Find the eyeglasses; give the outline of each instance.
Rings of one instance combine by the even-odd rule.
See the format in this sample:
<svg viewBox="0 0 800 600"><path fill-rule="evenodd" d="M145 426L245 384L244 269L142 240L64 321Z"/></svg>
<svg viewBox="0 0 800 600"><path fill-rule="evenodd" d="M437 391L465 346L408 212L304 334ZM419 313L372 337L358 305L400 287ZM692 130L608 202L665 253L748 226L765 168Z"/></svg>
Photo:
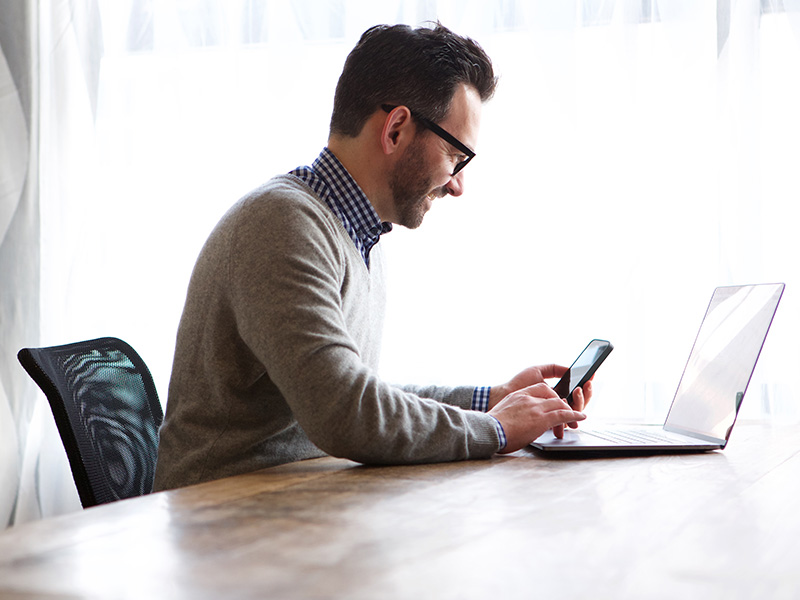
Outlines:
<svg viewBox="0 0 800 600"><path fill-rule="evenodd" d="M455 166L451 176L453 177L459 173L477 154L451 134L435 123L410 111L412 116L421 124L457 149L464 154L466 158L458 162ZM397 107L392 105L382 105L383 110L389 113Z"/></svg>

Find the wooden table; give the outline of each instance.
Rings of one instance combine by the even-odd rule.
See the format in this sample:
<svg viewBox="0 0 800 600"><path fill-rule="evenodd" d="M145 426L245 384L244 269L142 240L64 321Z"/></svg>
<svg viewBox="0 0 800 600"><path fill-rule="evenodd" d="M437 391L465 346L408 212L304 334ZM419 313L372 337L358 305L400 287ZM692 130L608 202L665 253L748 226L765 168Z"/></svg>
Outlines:
<svg viewBox="0 0 800 600"><path fill-rule="evenodd" d="M739 425L726 451L706 454L628 458L552 459L527 451L483 461L436 465L377 468L331 458L307 461L183 489L120 502L9 529L0 534L0 598L338 598L356 599L573 598L736 598L779 599L800 598L800 426Z"/></svg>

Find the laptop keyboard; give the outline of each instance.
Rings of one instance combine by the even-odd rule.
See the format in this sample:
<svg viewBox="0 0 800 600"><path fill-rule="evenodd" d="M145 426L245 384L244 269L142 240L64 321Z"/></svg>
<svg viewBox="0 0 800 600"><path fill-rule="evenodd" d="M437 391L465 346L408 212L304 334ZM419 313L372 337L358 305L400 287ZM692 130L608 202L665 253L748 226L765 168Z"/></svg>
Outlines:
<svg viewBox="0 0 800 600"><path fill-rule="evenodd" d="M628 445L685 445L685 442L674 439L655 431L645 431L634 429L595 430L580 429L583 434L590 435L611 442L619 444Z"/></svg>

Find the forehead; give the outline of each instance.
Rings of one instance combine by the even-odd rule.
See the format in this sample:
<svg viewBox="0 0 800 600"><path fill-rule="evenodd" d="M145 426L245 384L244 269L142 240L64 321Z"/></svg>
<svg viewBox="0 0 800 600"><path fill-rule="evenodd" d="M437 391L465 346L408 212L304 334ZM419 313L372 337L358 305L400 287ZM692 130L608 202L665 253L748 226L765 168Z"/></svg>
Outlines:
<svg viewBox="0 0 800 600"><path fill-rule="evenodd" d="M469 147L475 151L480 123L482 104L479 94L475 88L461 83L455 91L448 115L439 125L445 129Z"/></svg>

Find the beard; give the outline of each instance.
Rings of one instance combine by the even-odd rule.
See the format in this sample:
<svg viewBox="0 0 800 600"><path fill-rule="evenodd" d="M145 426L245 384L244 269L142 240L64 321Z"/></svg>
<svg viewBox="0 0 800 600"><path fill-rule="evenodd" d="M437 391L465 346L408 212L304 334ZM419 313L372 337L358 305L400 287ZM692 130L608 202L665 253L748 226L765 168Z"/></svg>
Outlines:
<svg viewBox="0 0 800 600"><path fill-rule="evenodd" d="M392 193L399 224L410 229L414 229L420 226L429 208L429 203L435 198L444 196L448 193L444 187L432 189L432 176L426 170L426 158L423 147L418 136L409 146L404 155L395 166L388 182Z"/></svg>

